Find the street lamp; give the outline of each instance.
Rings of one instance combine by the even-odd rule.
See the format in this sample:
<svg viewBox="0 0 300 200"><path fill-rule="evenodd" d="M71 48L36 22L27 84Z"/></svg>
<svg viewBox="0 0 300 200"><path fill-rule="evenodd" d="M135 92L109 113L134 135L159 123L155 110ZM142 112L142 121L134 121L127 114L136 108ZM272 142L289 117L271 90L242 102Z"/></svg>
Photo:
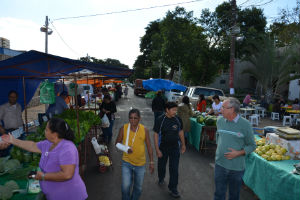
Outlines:
<svg viewBox="0 0 300 200"><path fill-rule="evenodd" d="M54 32L47 26L49 25L48 20L48 16L46 16L45 25L40 28L41 33L42 32L45 32L45 53L48 53L48 35L50 35Z"/></svg>

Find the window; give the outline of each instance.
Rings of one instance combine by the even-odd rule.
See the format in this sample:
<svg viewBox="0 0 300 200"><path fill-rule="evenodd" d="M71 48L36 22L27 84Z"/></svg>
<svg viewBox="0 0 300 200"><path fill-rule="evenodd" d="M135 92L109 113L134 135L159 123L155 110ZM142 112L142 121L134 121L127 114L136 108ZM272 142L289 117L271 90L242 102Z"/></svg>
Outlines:
<svg viewBox="0 0 300 200"><path fill-rule="evenodd" d="M226 80L220 80L220 84L225 84L226 82Z"/></svg>
<svg viewBox="0 0 300 200"><path fill-rule="evenodd" d="M193 97L197 97L201 94L203 94L205 96L215 96L213 95L223 96L223 93L221 91L217 90L210 89L206 88L196 88L194 91Z"/></svg>

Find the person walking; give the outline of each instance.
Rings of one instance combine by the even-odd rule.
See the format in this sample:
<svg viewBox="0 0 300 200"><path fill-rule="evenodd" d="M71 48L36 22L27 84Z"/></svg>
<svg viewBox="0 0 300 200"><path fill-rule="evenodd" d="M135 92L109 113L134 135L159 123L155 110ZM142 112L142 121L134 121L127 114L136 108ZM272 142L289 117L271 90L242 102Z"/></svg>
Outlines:
<svg viewBox="0 0 300 200"><path fill-rule="evenodd" d="M158 166L157 164L158 172L158 180L159 178L158 184L163 186L166 170L166 165L169 158L169 171L170 177L168 186L171 196L179 199L180 195L177 189L178 181L178 172L180 153L184 153L186 149L183 128L183 124L181 119L176 116L178 105L174 102L168 102L165 109L166 113L157 118L155 122L154 129L154 136L155 148L158 159Z"/></svg>
<svg viewBox="0 0 300 200"><path fill-rule="evenodd" d="M242 178L244 173L245 167L245 156L248 155L255 150L256 146L254 139L253 130L248 120L245 119L239 115L240 107L240 103L236 98L230 97L224 101L221 111L223 116L218 118L217 125L217 130L216 139L217 147L215 159L215 187L214 200L225 200L227 188L229 189L229 200L239 200L240 193L240 189L242 184Z"/></svg>
<svg viewBox="0 0 300 200"><path fill-rule="evenodd" d="M152 174L154 170L153 153L148 129L139 123L141 119L140 111L137 109L132 109L129 113L129 123L121 127L116 141L116 145L120 143L131 148L128 151L123 153L122 162L122 200L138 200L141 194L142 190L143 181L146 168L146 163L145 144L146 144L150 161L149 164L150 173ZM130 191L133 187L132 192Z"/></svg>
<svg viewBox="0 0 300 200"><path fill-rule="evenodd" d="M189 97L185 96L184 96L180 105L179 103L177 115L182 119L183 124L183 128L185 139L186 145L187 143L188 135L190 131L191 126L190 117L194 116L193 115L193 112L190 104Z"/></svg>
<svg viewBox="0 0 300 200"><path fill-rule="evenodd" d="M11 134L2 136L2 140L6 142L14 145L27 151L41 154L39 168L42 170L37 172L35 179L40 181L40 185L43 192L48 200L63 200L67 199L78 200L84 200L88 197L85 185L79 174L79 157L77 149L75 145L72 141L74 140L75 136L68 124L63 119L57 118L53 118L48 121L45 131L46 140L37 142L21 140L14 138Z"/></svg>
<svg viewBox="0 0 300 200"><path fill-rule="evenodd" d="M154 113L154 119L156 122L156 119L160 116L164 114L165 106L166 101L165 100L162 95L162 91L158 91L156 97L153 99L152 104L152 110Z"/></svg>
<svg viewBox="0 0 300 200"><path fill-rule="evenodd" d="M112 100L110 95L104 95L103 101L100 107L101 115L102 118L104 114L106 114L108 118L110 123L109 127L105 128L102 127L101 129L102 129L104 137L104 141L108 143L110 143L110 142L112 138L112 131L115 118L114 113L118 112L117 111L115 102L113 101Z"/></svg>
<svg viewBox="0 0 300 200"><path fill-rule="evenodd" d="M128 95L128 91L129 89L127 85L125 85L124 92L124 96L126 99Z"/></svg>

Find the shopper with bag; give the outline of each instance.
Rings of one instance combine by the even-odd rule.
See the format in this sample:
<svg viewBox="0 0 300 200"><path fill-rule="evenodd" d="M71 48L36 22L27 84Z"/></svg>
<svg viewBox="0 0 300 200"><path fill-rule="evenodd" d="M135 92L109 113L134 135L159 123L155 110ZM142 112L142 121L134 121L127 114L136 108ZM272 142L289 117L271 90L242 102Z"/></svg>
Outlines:
<svg viewBox="0 0 300 200"><path fill-rule="evenodd" d="M102 124L105 126L102 126L102 129L104 137L104 141L108 143L110 143L110 142L112 138L112 130L114 122L115 117L114 115L117 111L115 102L113 101L112 100L110 95L105 95L103 99L103 101L100 107L101 114L100 112L100 114L102 118ZM109 126L107 122L107 121L107 117L109 121Z"/></svg>
<svg viewBox="0 0 300 200"><path fill-rule="evenodd" d="M132 109L129 113L129 123L121 127L116 141L116 145L120 150L124 151L122 159L122 200L138 200L141 194L142 190L143 181L146 168L145 164L146 164L145 144L146 144L150 161L149 164L150 173L152 174L154 170L153 153L149 135L149 131L143 125L139 123L141 118L139 109ZM131 193L131 188L133 189Z"/></svg>

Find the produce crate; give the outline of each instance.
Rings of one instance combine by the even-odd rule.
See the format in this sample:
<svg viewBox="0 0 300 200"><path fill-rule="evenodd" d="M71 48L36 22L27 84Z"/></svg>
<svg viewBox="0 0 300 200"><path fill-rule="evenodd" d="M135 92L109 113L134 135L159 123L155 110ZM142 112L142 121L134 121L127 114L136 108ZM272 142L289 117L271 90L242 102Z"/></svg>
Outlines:
<svg viewBox="0 0 300 200"><path fill-rule="evenodd" d="M106 151L102 153L97 155L97 163L98 169L100 173L104 173L109 170L112 169L110 170L114 169L112 167L112 161L109 151ZM108 166L100 161L99 158L101 156L105 156L109 159L110 165Z"/></svg>
<svg viewBox="0 0 300 200"><path fill-rule="evenodd" d="M264 128L253 128L254 134L260 136L264 136Z"/></svg>

